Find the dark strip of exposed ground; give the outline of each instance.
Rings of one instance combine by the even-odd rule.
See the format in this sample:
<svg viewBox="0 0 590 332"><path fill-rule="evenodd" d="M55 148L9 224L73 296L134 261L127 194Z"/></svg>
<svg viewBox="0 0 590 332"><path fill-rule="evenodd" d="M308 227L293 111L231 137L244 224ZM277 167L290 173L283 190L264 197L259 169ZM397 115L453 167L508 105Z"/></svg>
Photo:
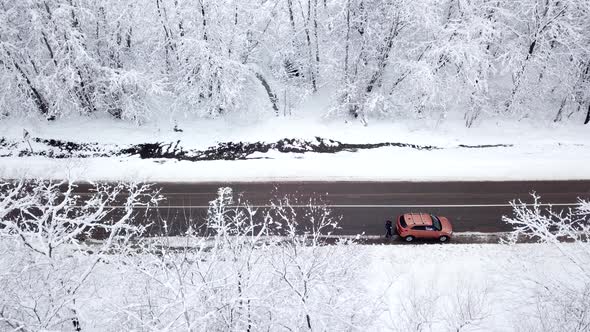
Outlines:
<svg viewBox="0 0 590 332"><path fill-rule="evenodd" d="M43 148L30 149L27 145L21 145L19 150L19 142L9 140L5 138L0 138L0 158L15 155L22 157L27 156L40 156L59 159L68 158L80 158L126 156L138 156L143 159L163 159L192 161L225 160L239 160L263 158L269 157L253 156L258 153L267 153L271 151L276 151L282 153L327 153L350 152L387 147L409 148L419 150L439 150L444 148L435 146L396 142L368 143L347 143L325 138L317 137L313 140L306 140L290 138L281 139L275 142L222 142L203 150L193 149L185 149L179 141L168 143L159 142L138 144L129 146L103 145L96 143L80 143L68 141L35 137L31 140L37 145L41 144ZM511 144L466 145L462 144L454 148L486 148L511 147Z"/></svg>

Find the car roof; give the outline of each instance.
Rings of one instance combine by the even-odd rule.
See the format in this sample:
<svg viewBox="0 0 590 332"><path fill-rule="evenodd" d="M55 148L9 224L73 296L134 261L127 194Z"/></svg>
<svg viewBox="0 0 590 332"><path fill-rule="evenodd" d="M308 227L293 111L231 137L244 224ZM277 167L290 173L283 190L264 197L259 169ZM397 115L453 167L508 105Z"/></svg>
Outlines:
<svg viewBox="0 0 590 332"><path fill-rule="evenodd" d="M430 215L425 213L407 213L409 214L404 214L404 219L407 225L410 226L417 226L415 225L424 226L431 226L433 223L432 219Z"/></svg>

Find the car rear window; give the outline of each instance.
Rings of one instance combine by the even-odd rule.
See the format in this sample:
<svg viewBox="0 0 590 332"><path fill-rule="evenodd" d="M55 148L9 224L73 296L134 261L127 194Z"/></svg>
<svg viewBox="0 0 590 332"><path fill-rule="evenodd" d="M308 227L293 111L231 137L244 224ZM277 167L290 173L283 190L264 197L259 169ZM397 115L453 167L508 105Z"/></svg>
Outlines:
<svg viewBox="0 0 590 332"><path fill-rule="evenodd" d="M400 225L404 228L408 227L407 226L407 224L403 215L400 218Z"/></svg>

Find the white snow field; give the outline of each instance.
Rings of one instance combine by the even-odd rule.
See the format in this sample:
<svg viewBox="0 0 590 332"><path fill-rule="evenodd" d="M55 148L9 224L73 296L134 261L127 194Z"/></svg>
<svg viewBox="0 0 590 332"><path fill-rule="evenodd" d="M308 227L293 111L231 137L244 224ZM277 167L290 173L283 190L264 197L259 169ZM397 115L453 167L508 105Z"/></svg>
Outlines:
<svg viewBox="0 0 590 332"><path fill-rule="evenodd" d="M582 281L583 270L571 262L555 247L544 244L522 244L514 245L486 244L482 245L422 245L375 247L363 248L372 262L367 274L366 283L373 295L383 295L384 310L378 321L378 330L413 331L572 331L576 320L564 313L570 310L573 315L579 298L586 296ZM577 250L566 245L565 250ZM587 326L577 331L587 330Z"/></svg>
<svg viewBox="0 0 590 332"><path fill-rule="evenodd" d="M254 123L242 118L189 120L178 125L184 132L173 132L174 123L170 120L155 121L140 127L131 123L107 119L69 118L54 122L31 119L7 119L0 121L0 136L19 142L18 149L25 150L29 148L22 138L24 128L34 137L71 141L77 143L98 143L106 147L158 142L169 143L179 141L183 149L203 149L225 142L274 142L283 138L314 140L316 136L348 143L368 143L395 142L436 146L439 150L418 150L410 148L388 147L353 152L325 153L282 153L275 151L251 155L249 160L226 161L222 160L190 162L171 159L164 160L119 156L108 157L55 159L37 156L22 157L12 156L0 158L0 178L32 177L63 178L71 176L89 180L125 180L206 182L211 181L343 181L366 180L412 181L547 180L590 179L590 168L584 166L590 161L589 132L587 126L572 124L549 125L527 122L486 122L474 128L465 128L460 121L430 122L426 120L398 122L385 120L364 126L358 122L323 120L311 117L262 119ZM461 144L468 145L502 144L513 145L508 147L460 148ZM31 142L34 150L38 147L35 142Z"/></svg>

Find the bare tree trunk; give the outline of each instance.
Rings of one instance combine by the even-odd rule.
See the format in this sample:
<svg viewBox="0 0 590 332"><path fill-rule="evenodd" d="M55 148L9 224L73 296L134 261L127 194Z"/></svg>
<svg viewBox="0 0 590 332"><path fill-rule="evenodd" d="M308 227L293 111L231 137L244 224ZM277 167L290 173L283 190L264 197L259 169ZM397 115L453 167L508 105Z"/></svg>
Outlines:
<svg viewBox="0 0 590 332"><path fill-rule="evenodd" d="M356 111L350 103L351 99L351 92L349 86L350 86L349 67L350 38L350 29L351 31L350 22L350 1L352 0L347 0L346 9L346 37L345 44L344 67L344 82L345 88L344 93L343 100L347 108L347 112L353 116Z"/></svg>
<svg viewBox="0 0 590 332"><path fill-rule="evenodd" d="M367 20L367 14L366 14L363 1L361 1L359 5L359 18L360 16L359 22L356 27L357 31L360 35L362 39L359 55L355 64L353 77L357 78L359 65L362 60L365 66L368 62L366 58L366 49L365 28L368 23Z"/></svg>
<svg viewBox="0 0 590 332"><path fill-rule="evenodd" d="M179 20L178 25L179 31L179 35L180 37L184 37L185 33L183 21L182 16L179 9L178 4L178 0L176 0L174 1L174 5L176 12L177 17L178 15Z"/></svg>
<svg viewBox="0 0 590 332"><path fill-rule="evenodd" d="M156 0L156 5L158 16L160 19L160 23L164 32L165 42L164 47L165 51L165 55L166 67L168 71L171 69L170 53L174 52L174 47L172 41L172 33L168 25L166 14L164 9L161 3L161 0Z"/></svg>
<svg viewBox="0 0 590 332"><path fill-rule="evenodd" d="M483 73L485 69L482 64L480 64L475 81L475 87L471 94L470 98L469 109L465 112L464 117L466 127L470 128L479 116L482 108L480 100L482 96L480 95L483 89L483 95L487 97L487 90L484 89L486 85L481 83L485 78Z"/></svg>
<svg viewBox="0 0 590 332"><path fill-rule="evenodd" d="M132 40L133 30L132 25L133 19L132 15L133 9L133 5L131 2L128 6L126 18L128 20L129 24L126 30L125 35L125 45L127 49L130 49L132 45Z"/></svg>
<svg viewBox="0 0 590 332"><path fill-rule="evenodd" d="M278 99L276 95L272 90L266 79L264 78L262 74L256 72L255 75L257 78L261 83L265 89L268 95L269 99L272 104L273 109L275 113L277 117L279 115L279 111L277 103Z"/></svg>
<svg viewBox="0 0 590 332"><path fill-rule="evenodd" d="M131 48L132 44L132 31L133 33L132 27L129 27L126 33L126 46L129 50Z"/></svg>
<svg viewBox="0 0 590 332"><path fill-rule="evenodd" d="M73 326L75 331L78 332L82 331L81 325L76 311L72 309L72 311L73 317L71 318Z"/></svg>
<svg viewBox="0 0 590 332"><path fill-rule="evenodd" d="M95 35L96 43L96 47L98 58L99 60L103 60L103 58L101 50L102 46L102 42L100 37L101 29L101 23L102 21L103 25L106 20L106 14L104 6L99 6L97 15L96 20ZM121 37L120 38L120 33L118 28L120 27L120 22L117 22L116 41L120 41Z"/></svg>
<svg viewBox="0 0 590 332"><path fill-rule="evenodd" d="M72 19L71 23L72 27L77 28L78 28L80 23L78 20L74 10L75 6L74 5L73 0L70 0L69 2L71 9L71 19Z"/></svg>
<svg viewBox="0 0 590 332"><path fill-rule="evenodd" d="M562 120L562 116L568 97L569 96L567 96L563 98L560 104L560 106L556 115L553 121L556 122L558 122Z"/></svg>
<svg viewBox="0 0 590 332"><path fill-rule="evenodd" d="M238 24L238 8L237 3L234 7L234 18L233 27L232 29L230 41L228 47L228 56L231 58L233 51L233 46L235 38L237 28Z"/></svg>
<svg viewBox="0 0 590 332"><path fill-rule="evenodd" d="M52 61L56 67L58 66L57 62L55 58L53 50L48 40L48 38L44 30L43 32L41 33L43 41L49 53L50 57Z"/></svg>
<svg viewBox="0 0 590 332"><path fill-rule="evenodd" d="M568 118L575 112L577 112L581 110L586 102L588 102L588 112L585 119L584 124L588 124L590 121L590 92L583 88L590 80L590 60L580 66L583 68L576 83L576 86L574 87L575 95L574 99L576 100L578 105L577 108L568 114Z"/></svg>
<svg viewBox="0 0 590 332"><path fill-rule="evenodd" d="M313 11L314 15L314 35L316 44L315 47L315 61L316 59L315 65L316 77L320 76L319 75L319 68L320 60L319 45L318 30L317 9L318 8L317 4L317 0L314 0L314 7Z"/></svg>
<svg viewBox="0 0 590 332"><path fill-rule="evenodd" d="M289 18L293 31L294 34L296 30L295 24L293 10L292 6L293 8L292 0L287 0L287 5L289 14Z"/></svg>
<svg viewBox="0 0 590 332"><path fill-rule="evenodd" d="M364 1L359 2L359 18L358 23L355 27L362 39L360 48L359 55L354 64L354 69L352 73L352 78L349 78L349 81L355 81L358 76L359 65L362 61L365 65L369 62L366 58L366 49L365 28L367 24L367 17L365 11L364 5ZM359 114L359 106L358 102L353 103L355 104L349 106L349 114L355 118L358 118ZM350 6L347 7L350 11ZM350 5L350 1L347 2ZM350 29L350 23L348 27Z"/></svg>
<svg viewBox="0 0 590 332"><path fill-rule="evenodd" d="M93 73L89 72L87 65L78 66L74 62L73 66L79 79L79 81L73 88L74 93L78 99L82 108L86 111L92 113L94 113L98 110L94 104L92 95L93 93L93 86L88 82L92 82L93 78ZM71 10L71 25L72 29L77 30L75 34L64 34L64 38L67 45L69 39L76 42L86 51L86 46L85 41L82 36L84 36L81 30L81 22L79 21L74 9L76 8L72 0L70 0ZM68 52L72 51L69 47ZM72 56L76 57L77 53Z"/></svg>
<svg viewBox="0 0 590 332"><path fill-rule="evenodd" d="M345 84L348 84L349 80L349 60L350 38L350 1L352 0L347 0L346 19L346 28L347 26L346 35L345 48L344 69L344 80Z"/></svg>
<svg viewBox="0 0 590 332"><path fill-rule="evenodd" d="M533 41L529 45L528 53L527 54L520 69L516 73L514 81L514 85L509 98L505 104L505 112L509 112L519 89L523 77L527 67L529 60L533 54L537 42L536 35Z"/></svg>
<svg viewBox="0 0 590 332"><path fill-rule="evenodd" d="M304 30L305 32L307 45L308 49L310 64L310 79L312 87L312 90L315 94L317 91L316 72L314 60L311 40L309 28L311 17L311 0L307 0L307 14L305 26Z"/></svg>
<svg viewBox="0 0 590 332"><path fill-rule="evenodd" d="M205 10L203 0L199 0L199 2L201 9L202 20L203 34L203 40L207 41L208 40L207 29L207 22Z"/></svg>

